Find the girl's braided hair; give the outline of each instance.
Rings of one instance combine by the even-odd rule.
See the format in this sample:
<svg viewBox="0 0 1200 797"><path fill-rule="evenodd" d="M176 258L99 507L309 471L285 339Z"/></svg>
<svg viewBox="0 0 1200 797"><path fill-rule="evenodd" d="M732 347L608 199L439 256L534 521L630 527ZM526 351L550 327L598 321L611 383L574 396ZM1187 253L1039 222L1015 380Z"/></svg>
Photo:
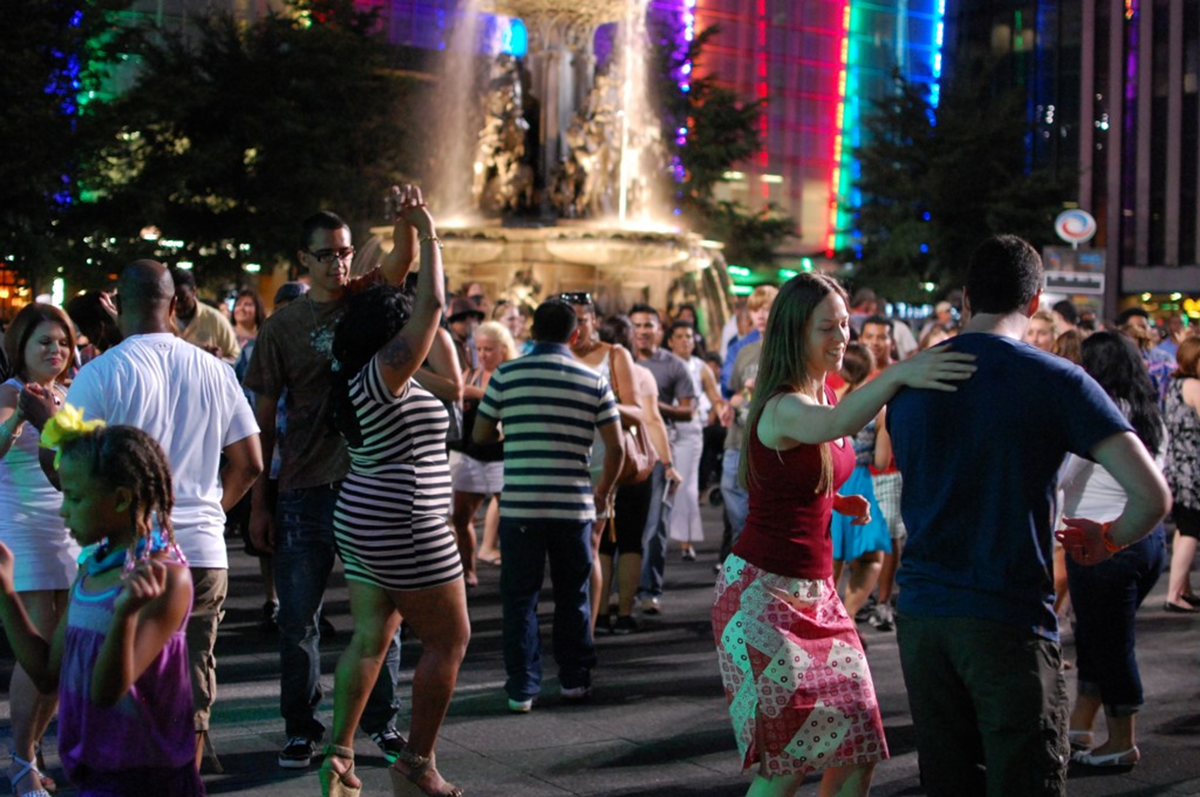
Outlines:
<svg viewBox="0 0 1200 797"><path fill-rule="evenodd" d="M107 489L127 488L131 494L130 519L140 536L149 536L155 516L169 543L175 543L170 517L174 502L173 484L169 464L160 446L150 435L132 426L103 426L65 437L60 444L61 456L86 461L91 478L98 479Z"/></svg>

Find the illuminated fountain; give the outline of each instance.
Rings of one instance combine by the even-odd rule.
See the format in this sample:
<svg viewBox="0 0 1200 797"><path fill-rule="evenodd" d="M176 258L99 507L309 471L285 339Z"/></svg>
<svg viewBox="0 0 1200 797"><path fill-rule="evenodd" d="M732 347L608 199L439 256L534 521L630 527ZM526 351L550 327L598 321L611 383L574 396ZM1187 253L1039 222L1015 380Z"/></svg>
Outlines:
<svg viewBox="0 0 1200 797"><path fill-rule="evenodd" d="M454 289L468 281L480 281L491 296L531 305L559 291L591 291L606 310L624 309L641 300L663 307L687 301L699 304L710 328L726 321L728 280L718 246L684 230L651 219L671 216L657 181L669 181L659 122L648 101L646 0L473 0L444 55L435 105L466 97L443 108L427 177L422 180L438 213L444 263ZM504 55L496 43L479 44L483 13L521 19L528 34L528 57ZM617 22L609 63L598 73L595 48L597 28ZM492 53L486 78L480 78L479 50ZM391 229L379 228L376 233L385 238Z"/></svg>

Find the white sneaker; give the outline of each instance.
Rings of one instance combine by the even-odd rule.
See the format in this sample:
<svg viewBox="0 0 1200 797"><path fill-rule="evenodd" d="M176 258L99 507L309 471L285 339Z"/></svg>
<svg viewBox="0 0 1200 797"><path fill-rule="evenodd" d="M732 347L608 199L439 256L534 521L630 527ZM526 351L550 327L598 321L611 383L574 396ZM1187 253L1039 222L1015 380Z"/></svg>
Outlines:
<svg viewBox="0 0 1200 797"><path fill-rule="evenodd" d="M565 702L572 703L576 703L586 701L591 697L592 691L591 685L571 688L561 688L561 696Z"/></svg>
<svg viewBox="0 0 1200 797"><path fill-rule="evenodd" d="M894 608L888 603L884 602L877 605L874 609L869 619L870 625L880 631L887 632L894 630Z"/></svg>
<svg viewBox="0 0 1200 797"><path fill-rule="evenodd" d="M513 713L522 714L531 712L534 700L531 698L520 701L509 698L508 703L508 710Z"/></svg>
<svg viewBox="0 0 1200 797"><path fill-rule="evenodd" d="M643 614L650 615L657 615L661 613L662 609L661 599L656 596L643 598L639 605Z"/></svg>

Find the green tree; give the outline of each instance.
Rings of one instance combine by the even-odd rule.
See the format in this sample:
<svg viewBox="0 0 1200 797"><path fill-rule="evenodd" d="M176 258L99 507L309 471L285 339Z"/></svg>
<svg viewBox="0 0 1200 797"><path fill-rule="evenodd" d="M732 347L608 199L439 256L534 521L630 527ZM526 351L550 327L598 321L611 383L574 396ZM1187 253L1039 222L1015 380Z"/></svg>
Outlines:
<svg viewBox="0 0 1200 797"><path fill-rule="evenodd" d="M146 30L140 41L141 72L135 85L105 109L121 127L93 164L89 176L100 198L91 209L93 258L110 266L144 254L193 261L201 281L238 279L242 265L253 261L267 268L292 258L299 222L317 209L332 209L347 218L361 243L369 225L381 221L386 188L409 173L408 120L404 104L412 83L389 68L390 48L379 36L376 13L358 11L351 0L312 0L246 25L227 13L193 20L185 35ZM139 232L149 224L159 229L164 240L183 241L182 249L140 239Z"/></svg>
<svg viewBox="0 0 1200 797"><path fill-rule="evenodd" d="M96 115L85 112L91 99L100 91L109 67L118 58L119 46L112 33L117 15L130 5L131 0L78 0L72 3L55 0L27 0L5 5L4 21L5 59L0 74L0 101L5 109L0 118L0 185L0 256L39 291L48 288L47 282L70 257L69 223L79 196L78 180L80 163L95 147L99 134Z"/></svg>
<svg viewBox="0 0 1200 797"><path fill-rule="evenodd" d="M663 140L670 143L670 154L683 167L683 181L677 185L677 203L690 228L726 245L725 255L729 261L748 266L772 264L775 249L796 231L793 223L773 204L755 213L742 205L714 199L715 188L733 167L761 151L760 120L766 108L766 99L745 104L733 91L719 86L717 76L711 73L691 78L688 92L679 89L679 73L685 63L696 64L702 60L704 49L720 31L716 25L699 32L684 48L677 48L673 31L660 31L655 52L657 87L661 96ZM679 145L676 134L679 127L687 127L686 144Z"/></svg>
<svg viewBox="0 0 1200 797"><path fill-rule="evenodd" d="M865 119L864 144L855 150L862 169L857 185L864 198L854 217L861 254L854 281L886 292L889 296L912 301L928 299L923 282L944 290L960 285L970 255L977 243L991 233L1018 233L1037 246L1053 242L1053 220L1073 191L1065 178L1043 170L1029 170L1025 163L1025 137L1030 131L1019 93L1012 91L988 97L984 76L975 74L944 86L939 109L931 107L926 89L896 76L896 92L878 102L875 111Z"/></svg>

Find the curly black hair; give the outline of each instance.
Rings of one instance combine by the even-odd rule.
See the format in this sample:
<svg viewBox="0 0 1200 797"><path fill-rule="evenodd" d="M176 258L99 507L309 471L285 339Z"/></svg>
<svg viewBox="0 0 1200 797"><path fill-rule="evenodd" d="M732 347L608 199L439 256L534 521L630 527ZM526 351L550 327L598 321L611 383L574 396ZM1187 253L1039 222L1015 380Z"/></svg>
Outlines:
<svg viewBox="0 0 1200 797"><path fill-rule="evenodd" d="M388 285L379 285L353 295L348 300L343 314L337 323L333 344L334 361L330 373L332 384L332 423L337 432L341 433L352 447L361 446L363 439L357 414L349 395L349 383L371 360L374 355L405 326L411 314L411 301L402 289Z"/></svg>
<svg viewBox="0 0 1200 797"><path fill-rule="evenodd" d="M1082 366L1120 407L1129 420L1135 431L1152 455L1157 455L1163 443L1164 433L1163 418L1158 403L1158 396L1145 363L1132 341L1119 332L1107 330L1090 334L1081 344Z"/></svg>

